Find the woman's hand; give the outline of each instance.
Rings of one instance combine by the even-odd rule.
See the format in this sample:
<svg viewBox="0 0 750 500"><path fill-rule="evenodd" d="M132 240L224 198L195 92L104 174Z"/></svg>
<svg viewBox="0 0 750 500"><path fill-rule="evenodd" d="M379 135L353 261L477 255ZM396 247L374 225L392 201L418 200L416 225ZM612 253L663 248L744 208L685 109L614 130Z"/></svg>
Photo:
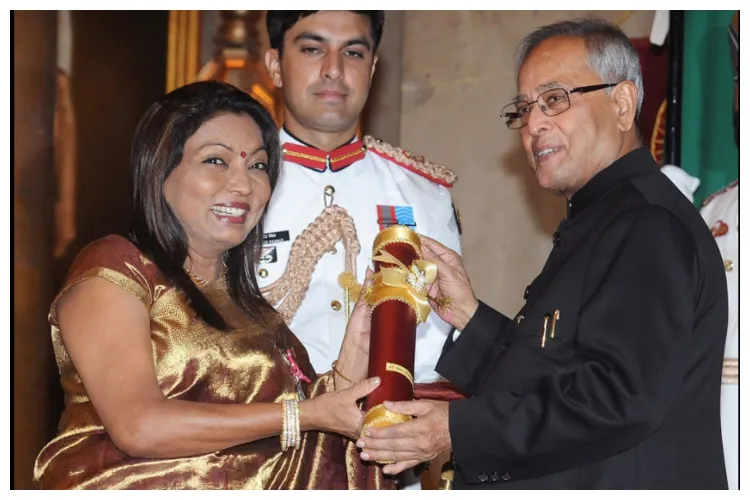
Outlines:
<svg viewBox="0 0 750 500"><path fill-rule="evenodd" d="M360 410L357 402L371 393L380 383L378 376L362 381L346 389L323 394L314 398L300 403L300 425L303 430L316 430L340 434L354 440L360 437L363 422L364 412Z"/></svg>
<svg viewBox="0 0 750 500"><path fill-rule="evenodd" d="M349 320L334 371L334 384L337 390L349 387L354 383L364 380L367 376L367 370L369 359L371 324L371 309L364 299L364 293L360 293ZM368 267L362 290L366 289L371 284L373 273Z"/></svg>

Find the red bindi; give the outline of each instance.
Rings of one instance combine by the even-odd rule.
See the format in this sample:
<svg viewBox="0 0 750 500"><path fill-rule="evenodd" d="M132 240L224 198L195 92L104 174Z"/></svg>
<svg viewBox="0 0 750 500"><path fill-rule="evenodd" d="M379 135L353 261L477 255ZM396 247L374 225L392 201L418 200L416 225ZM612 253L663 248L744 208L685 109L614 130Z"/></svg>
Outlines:
<svg viewBox="0 0 750 500"><path fill-rule="evenodd" d="M245 151L241 151L240 155L241 155L242 158L245 158L247 154Z"/></svg>

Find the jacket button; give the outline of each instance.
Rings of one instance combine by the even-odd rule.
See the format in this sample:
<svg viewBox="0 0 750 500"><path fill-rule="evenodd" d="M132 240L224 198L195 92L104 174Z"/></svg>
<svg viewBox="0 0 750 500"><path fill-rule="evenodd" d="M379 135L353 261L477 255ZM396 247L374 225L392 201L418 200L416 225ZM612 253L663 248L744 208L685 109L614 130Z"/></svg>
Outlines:
<svg viewBox="0 0 750 500"><path fill-rule="evenodd" d="M339 311L341 308L341 304L339 301L335 300L334 299L331 303L331 308L335 311Z"/></svg>
<svg viewBox="0 0 750 500"><path fill-rule="evenodd" d="M258 271L260 277L262 278L266 278L268 275L268 271L264 268L263 268Z"/></svg>
<svg viewBox="0 0 750 500"><path fill-rule="evenodd" d="M530 293L530 285L525 288L525 290L523 296L524 299L527 299Z"/></svg>
<svg viewBox="0 0 750 500"><path fill-rule="evenodd" d="M511 479L511 476L508 472L504 473L500 476L503 481L507 481Z"/></svg>
<svg viewBox="0 0 750 500"><path fill-rule="evenodd" d="M480 473L477 477L479 481L483 483L488 481L489 480L489 476L488 475L484 473Z"/></svg>
<svg viewBox="0 0 750 500"><path fill-rule="evenodd" d="M499 354L502 355L508 350L508 344L506 343L502 343L500 346L499 350Z"/></svg>
<svg viewBox="0 0 750 500"><path fill-rule="evenodd" d="M490 474L490 478L492 481L493 482L497 482L499 479L499 474L496 472L494 472Z"/></svg>
<svg viewBox="0 0 750 500"><path fill-rule="evenodd" d="M524 319L524 316L522 315L518 315L516 319L517 326L518 324L519 326Z"/></svg>
<svg viewBox="0 0 750 500"><path fill-rule="evenodd" d="M561 241L561 236L559 232L555 232L553 235L553 246L555 246L556 247L560 245Z"/></svg>

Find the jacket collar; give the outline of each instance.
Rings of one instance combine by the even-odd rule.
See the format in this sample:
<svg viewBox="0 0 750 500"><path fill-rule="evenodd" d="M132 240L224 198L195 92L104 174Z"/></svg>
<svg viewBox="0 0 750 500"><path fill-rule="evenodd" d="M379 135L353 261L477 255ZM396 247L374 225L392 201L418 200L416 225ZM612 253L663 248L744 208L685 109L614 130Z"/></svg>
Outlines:
<svg viewBox="0 0 750 500"><path fill-rule="evenodd" d="M649 150L643 146L626 154L598 173L569 199L567 205L567 217L570 221L608 194L622 183L637 177L658 171L658 167Z"/></svg>
<svg viewBox="0 0 750 500"><path fill-rule="evenodd" d="M282 159L319 172L329 169L333 172L338 172L348 167L354 163L364 158L366 149L363 143L355 137L345 144L327 152L306 143L296 137L283 127L280 133L280 141L282 145Z"/></svg>

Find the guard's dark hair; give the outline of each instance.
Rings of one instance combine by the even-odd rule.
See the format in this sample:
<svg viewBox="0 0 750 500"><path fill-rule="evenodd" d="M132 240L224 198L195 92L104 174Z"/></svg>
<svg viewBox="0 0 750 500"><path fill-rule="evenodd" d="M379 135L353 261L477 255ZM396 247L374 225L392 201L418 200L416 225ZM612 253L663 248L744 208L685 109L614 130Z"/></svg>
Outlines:
<svg viewBox="0 0 750 500"><path fill-rule="evenodd" d="M286 32L291 29L299 20L321 11L293 11L282 10L278 11L267 11L266 18L266 25L271 49L277 49L280 58L283 52L283 43ZM374 46L372 52L376 52L382 37L385 19L385 15L384 11L351 11L364 16L369 19Z"/></svg>

